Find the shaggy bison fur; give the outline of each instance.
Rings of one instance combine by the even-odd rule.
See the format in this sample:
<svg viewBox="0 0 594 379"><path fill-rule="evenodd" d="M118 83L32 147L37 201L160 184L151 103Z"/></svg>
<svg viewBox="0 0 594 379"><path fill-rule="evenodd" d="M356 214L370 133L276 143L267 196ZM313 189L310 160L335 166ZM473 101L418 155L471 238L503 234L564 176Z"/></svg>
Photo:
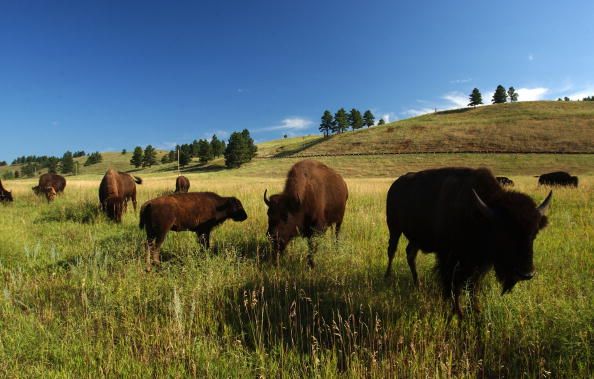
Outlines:
<svg viewBox="0 0 594 379"><path fill-rule="evenodd" d="M348 194L347 186L342 177L333 170L324 164L314 160L304 160L295 164L288 173L284 191L266 198L266 190L263 198L268 208L268 235L271 240L277 261L291 239L298 235L307 238L309 243L308 262L310 268L314 266L313 255L315 251L315 245L312 237L324 233L328 227L334 224L337 237L343 220Z"/></svg>
<svg viewBox="0 0 594 379"><path fill-rule="evenodd" d="M175 193L186 193L189 191L190 185L190 181L184 176L178 176L176 180L176 186Z"/></svg>
<svg viewBox="0 0 594 379"><path fill-rule="evenodd" d="M126 173L118 172L112 169L108 169L101 182L99 188L99 197L101 209L110 219L116 222L121 222L122 214L127 210L127 201L132 200L135 212L137 207L136 194L136 184L142 184L142 179L138 177L133 176Z"/></svg>
<svg viewBox="0 0 594 379"><path fill-rule="evenodd" d="M531 280L535 271L533 263L533 243L538 233L547 223L546 211L552 196L552 191L538 207L531 198L524 194L503 189L488 169L444 168L411 173L398 178L390 187L387 197L387 222L390 235L389 239L387 277L391 275L392 263L400 235L404 234L409 242L406 248L407 259L414 281L418 286L418 279L415 260L418 250L437 253L437 271L440 277L444 296L453 298L453 311L462 316L459 300L460 292L465 284L470 289L475 310L479 311L476 295L480 280L493 266L497 277L503 288L503 294L509 292L519 280Z"/></svg>

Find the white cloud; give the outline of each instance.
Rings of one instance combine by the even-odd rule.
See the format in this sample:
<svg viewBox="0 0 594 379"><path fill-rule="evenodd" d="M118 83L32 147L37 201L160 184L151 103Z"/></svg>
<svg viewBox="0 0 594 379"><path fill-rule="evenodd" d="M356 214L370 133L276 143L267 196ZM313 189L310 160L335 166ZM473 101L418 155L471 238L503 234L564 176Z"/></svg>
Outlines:
<svg viewBox="0 0 594 379"><path fill-rule="evenodd" d="M297 117L289 117L284 119L283 119L279 125L257 129L254 131L264 131L285 130L304 130L309 128L313 123L311 120L305 118Z"/></svg>
<svg viewBox="0 0 594 379"><path fill-rule="evenodd" d="M580 91L574 92L565 96L569 97L572 100L581 100L585 97L592 96L594 95L594 87L590 87Z"/></svg>
<svg viewBox="0 0 594 379"><path fill-rule="evenodd" d="M397 120L398 118L395 113L391 112L389 112L381 115L380 119L382 119L387 123L392 122ZM378 121L379 123L379 118L377 121L376 119L376 126Z"/></svg>
<svg viewBox="0 0 594 379"><path fill-rule="evenodd" d="M441 97L445 100L446 100L451 103L449 107L447 105L446 108L447 109L454 108L461 108L466 107L469 101L467 96L459 92L451 92Z"/></svg>
<svg viewBox="0 0 594 379"><path fill-rule="evenodd" d="M528 60L531 61L535 60L534 59L534 58L533 54L529 54L528 56Z"/></svg>
<svg viewBox="0 0 594 379"><path fill-rule="evenodd" d="M433 108L418 108L414 109L409 109L400 113L404 115L411 117L413 117L425 114L434 112L436 110Z"/></svg>
<svg viewBox="0 0 594 379"><path fill-rule="evenodd" d="M541 100L545 99L545 95L546 95L551 91L547 88L543 87L538 87L534 88L519 88L515 90L518 94L518 101L534 101Z"/></svg>
<svg viewBox="0 0 594 379"><path fill-rule="evenodd" d="M450 84L462 84L467 83L472 81L472 78L467 78L465 79L458 79L452 80L451 79Z"/></svg>

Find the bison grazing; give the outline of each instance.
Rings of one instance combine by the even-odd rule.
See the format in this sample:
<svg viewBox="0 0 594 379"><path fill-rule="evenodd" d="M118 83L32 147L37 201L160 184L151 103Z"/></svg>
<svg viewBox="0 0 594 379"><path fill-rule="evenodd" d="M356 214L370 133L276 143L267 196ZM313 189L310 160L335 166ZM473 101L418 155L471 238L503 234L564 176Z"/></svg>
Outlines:
<svg viewBox="0 0 594 379"><path fill-rule="evenodd" d="M308 265L313 268L313 255L315 247L312 237L317 234L323 234L330 225L335 224L335 231L337 237L343 220L348 193L347 186L342 177L333 170L322 163L312 160L304 160L295 164L289 171L283 193L272 195L268 200L264 191L264 201L268 208L268 235L271 240L277 260L291 239L299 234L309 239Z"/></svg>
<svg viewBox="0 0 594 379"><path fill-rule="evenodd" d="M54 200L57 194L62 193L66 186L66 180L63 176L53 173L45 173L39 177L38 185L32 188L36 195L44 195L49 203Z"/></svg>
<svg viewBox="0 0 594 379"><path fill-rule="evenodd" d="M497 176L496 179L499 184L503 186L514 186L514 182L510 179L508 177L502 176Z"/></svg>
<svg viewBox="0 0 594 379"><path fill-rule="evenodd" d="M13 200L12 191L9 191L4 188L0 179L0 202L12 202Z"/></svg>
<svg viewBox="0 0 594 379"><path fill-rule="evenodd" d="M102 211L111 219L117 222L121 222L122 213L127 209L127 204L128 200L132 200L133 205L135 212L137 207L136 194L136 184L142 184L142 179L138 177L132 176L126 173L118 172L112 169L108 169L103 178L100 184L99 191L99 198Z"/></svg>
<svg viewBox="0 0 594 379"><path fill-rule="evenodd" d="M569 186L578 187L578 176L571 176L568 172L558 171L557 172L553 172L541 175L538 182L539 185L550 185Z"/></svg>
<svg viewBox="0 0 594 379"><path fill-rule="evenodd" d="M176 186L175 193L186 193L189 191L190 185L190 181L184 176L178 176L176 180Z"/></svg>
<svg viewBox="0 0 594 379"><path fill-rule="evenodd" d="M168 231L192 231L196 233L201 244L206 248L210 248L210 233L212 229L226 220L243 221L247 219L247 215L240 201L234 197L223 197L211 192L200 192L196 193L189 193L166 195L148 201L141 206L139 227L146 230L147 238L147 271L151 270L151 263L160 264L160 248Z"/></svg>
<svg viewBox="0 0 594 379"><path fill-rule="evenodd" d="M546 211L551 201L552 191L538 207L528 195L503 189L488 169L452 168L442 168L408 174L397 179L390 188L387 197L387 222L390 233L386 277L390 276L392 263L400 235L404 234L409 242L406 248L407 259L414 282L418 285L415 259L419 249L425 252L435 252L437 256L437 269L446 298L453 295L454 311L462 317L459 297L462 288L466 283L470 289L475 310L479 310L476 300L479 281L490 268L494 267L497 278L502 285L504 294L510 291L519 280L530 280L534 276L533 255L533 242L537 234L547 223Z"/></svg>

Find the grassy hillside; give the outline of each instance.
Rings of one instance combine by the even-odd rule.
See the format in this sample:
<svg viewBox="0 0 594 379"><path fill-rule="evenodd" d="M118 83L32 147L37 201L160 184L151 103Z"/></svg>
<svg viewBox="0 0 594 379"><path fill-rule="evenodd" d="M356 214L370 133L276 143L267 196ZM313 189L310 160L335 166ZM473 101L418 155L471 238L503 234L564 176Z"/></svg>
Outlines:
<svg viewBox="0 0 594 379"><path fill-rule="evenodd" d="M461 152L594 152L594 102L568 102L541 101L503 104L438 112L395 122L382 126L334 136L301 151L296 155L305 155L359 153Z"/></svg>

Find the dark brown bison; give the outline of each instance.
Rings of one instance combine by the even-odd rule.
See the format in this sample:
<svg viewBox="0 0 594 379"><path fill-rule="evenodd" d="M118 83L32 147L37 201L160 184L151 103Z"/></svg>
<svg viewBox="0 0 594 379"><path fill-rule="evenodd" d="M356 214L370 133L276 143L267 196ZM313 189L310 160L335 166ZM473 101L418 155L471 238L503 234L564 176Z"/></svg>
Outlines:
<svg viewBox="0 0 594 379"><path fill-rule="evenodd" d="M324 164L313 160L304 160L294 164L288 173L284 191L266 198L267 191L264 192L264 201L268 208L268 229L267 233L272 242L277 261L291 239L299 234L309 240L308 265L314 267L313 255L315 251L315 245L312 237L324 233L328 227L335 223L335 232L337 237L343 220L348 193L347 186L342 177L333 170Z"/></svg>
<svg viewBox="0 0 594 379"><path fill-rule="evenodd" d="M496 179L500 185L505 186L514 186L514 184L513 180L509 179L508 177L502 176L497 176Z"/></svg>
<svg viewBox="0 0 594 379"><path fill-rule="evenodd" d="M0 202L12 202L13 200L12 191L9 191L4 188L0 179Z"/></svg>
<svg viewBox="0 0 594 379"><path fill-rule="evenodd" d="M175 193L186 193L189 191L190 185L190 181L184 176L178 176L176 180L176 186Z"/></svg>
<svg viewBox="0 0 594 379"><path fill-rule="evenodd" d="M57 194L63 193L66 186L66 179L62 176L58 174L52 173L45 173L40 176L39 179L38 185L32 188L32 189L36 195L44 195L49 203L54 200Z"/></svg>
<svg viewBox="0 0 594 379"><path fill-rule="evenodd" d="M223 197L211 192L196 192L194 193L181 193L162 196L148 201L143 204L140 211L140 220L139 227L146 230L147 240L147 271L151 270L151 264L160 264L160 248L169 230L176 231L194 231L204 248L210 248L210 234L212 229L228 219L236 221L243 221L247 219L247 215L240 201L234 197Z"/></svg>
<svg viewBox="0 0 594 379"><path fill-rule="evenodd" d="M551 185L568 186L578 187L578 176L571 176L569 173L561 171L557 171L555 172L548 173L539 176L539 182L538 180L539 185L546 185L553 186Z"/></svg>
<svg viewBox="0 0 594 379"><path fill-rule="evenodd" d="M414 281L418 286L418 279L415 260L419 249L425 252L435 252L437 256L437 269L446 298L453 295L454 311L462 317L459 297L462 288L466 283L470 289L475 310L479 311L476 297L480 280L490 268L494 267L497 278L502 285L504 294L510 291L518 281L531 279L535 271L533 263L533 242L537 234L547 223L546 211L551 201L552 191L538 207L531 198L524 194L503 189L488 169L452 168L442 168L408 174L397 179L389 189L387 197L387 222L390 233L386 277L391 275L392 263L400 235L404 234L409 242L406 248L407 259Z"/></svg>
<svg viewBox="0 0 594 379"><path fill-rule="evenodd" d="M128 201L132 200L133 205L135 212L137 207L136 194L136 184L142 184L142 179L138 177L133 176L126 173L118 172L112 169L108 169L103 178L100 184L99 191L99 198L102 211L111 219L117 222L121 222L122 213L126 211Z"/></svg>

